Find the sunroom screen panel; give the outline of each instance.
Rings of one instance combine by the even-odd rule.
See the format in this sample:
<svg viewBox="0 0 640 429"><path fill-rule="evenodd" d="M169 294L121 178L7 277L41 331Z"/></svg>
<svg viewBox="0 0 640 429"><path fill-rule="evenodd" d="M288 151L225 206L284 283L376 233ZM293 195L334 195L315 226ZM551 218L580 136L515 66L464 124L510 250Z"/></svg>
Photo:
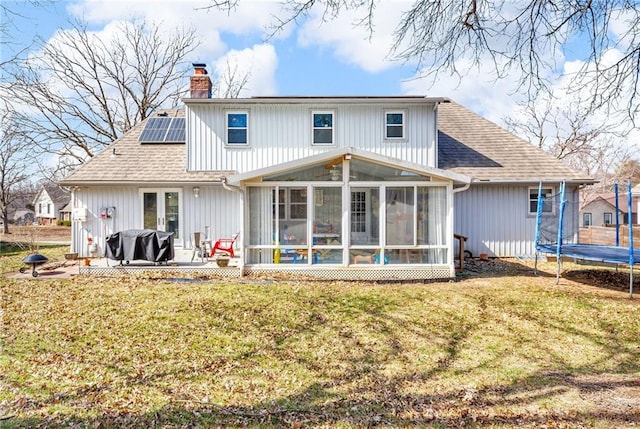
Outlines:
<svg viewBox="0 0 640 429"><path fill-rule="evenodd" d="M274 244L273 222L272 209L272 188L249 187L248 190L248 203L249 207L247 208L249 223L249 245L270 245ZM248 252L248 263L273 263L273 251L267 252Z"/></svg>

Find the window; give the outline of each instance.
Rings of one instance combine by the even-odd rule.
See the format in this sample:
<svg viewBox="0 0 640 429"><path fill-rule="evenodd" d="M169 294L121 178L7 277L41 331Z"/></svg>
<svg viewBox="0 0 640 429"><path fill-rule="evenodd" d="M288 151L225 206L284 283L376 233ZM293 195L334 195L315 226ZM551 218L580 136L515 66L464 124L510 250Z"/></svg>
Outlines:
<svg viewBox="0 0 640 429"><path fill-rule="evenodd" d="M277 218L285 220L305 220L307 217L307 188L280 188L278 194L278 209ZM273 210L273 216L276 217L276 207L274 203ZM275 189L273 192L273 200L275 203Z"/></svg>
<svg viewBox="0 0 640 429"><path fill-rule="evenodd" d="M592 213L583 213L583 227L587 227L592 225Z"/></svg>
<svg viewBox="0 0 640 429"><path fill-rule="evenodd" d="M334 113L330 111L317 112L312 112L312 122L313 130L312 143L319 145L329 145L334 144Z"/></svg>
<svg viewBox="0 0 640 429"><path fill-rule="evenodd" d="M290 194L289 215L290 219L303 219L303 220L307 218L307 188L301 189L290 189Z"/></svg>
<svg viewBox="0 0 640 429"><path fill-rule="evenodd" d="M553 188L542 188L543 205L542 209L542 213L553 213ZM538 197L539 187L530 187L529 190L529 215L537 215Z"/></svg>
<svg viewBox="0 0 640 429"><path fill-rule="evenodd" d="M248 112L227 112L227 145L248 145Z"/></svg>
<svg viewBox="0 0 640 429"><path fill-rule="evenodd" d="M604 224L606 225L610 225L613 223L612 220L612 213L610 212L605 212L604 215Z"/></svg>
<svg viewBox="0 0 640 429"><path fill-rule="evenodd" d="M385 111L385 139L403 139L405 136L405 113L402 111Z"/></svg>

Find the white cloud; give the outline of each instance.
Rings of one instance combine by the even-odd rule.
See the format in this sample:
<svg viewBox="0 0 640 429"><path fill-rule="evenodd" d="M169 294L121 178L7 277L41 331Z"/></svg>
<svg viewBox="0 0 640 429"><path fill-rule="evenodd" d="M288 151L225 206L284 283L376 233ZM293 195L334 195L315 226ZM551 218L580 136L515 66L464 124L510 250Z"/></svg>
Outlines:
<svg viewBox="0 0 640 429"><path fill-rule="evenodd" d="M478 69L472 66L470 62L462 60L456 65L463 75L461 78L443 73L438 74L436 78L427 77L421 78L429 70L423 70L412 78L402 83L402 89L405 94L412 95L425 95L437 97L447 97L490 120L500 125L504 126L503 118L510 116L516 107L518 102L524 100L525 95L514 93L517 83L517 78L507 77L496 80L492 63L486 62Z"/></svg>
<svg viewBox="0 0 640 429"><path fill-rule="evenodd" d="M223 56L217 59L214 65L216 76L223 76L231 71L236 71L238 76L248 76L247 82L240 94L240 97L247 97L255 95L267 96L268 95L275 95L277 91L275 80L275 74L278 62L277 55L274 46L269 44L261 44L242 50L231 50ZM226 88L221 88L221 93L224 93ZM222 82L226 81L223 77Z"/></svg>
<svg viewBox="0 0 640 429"><path fill-rule="evenodd" d="M393 44L393 33L402 13L403 5L411 4L409 2L378 2L374 14L374 30L371 35L366 28L357 24L366 12L362 10L343 10L338 17L327 22L323 22L323 9L315 9L310 17L301 27L298 32L298 42L301 46L306 47L314 45L330 49L334 52L337 58L346 63L355 65L370 73L376 73L397 65L389 59L388 55Z"/></svg>
<svg viewBox="0 0 640 429"><path fill-rule="evenodd" d="M278 11L280 7L277 2L252 1L243 1L230 13L216 9L202 9L212 3L206 0L194 1L163 1L139 0L135 2L116 0L86 0L70 4L67 10L73 16L83 20L93 27L105 25L114 20L146 20L159 24L170 32L177 28L193 28L197 30L198 39L202 42L194 54L195 57L201 59L220 55L228 48L223 41L222 33L237 35L249 35L261 38L264 36L264 29L271 21L272 15Z"/></svg>

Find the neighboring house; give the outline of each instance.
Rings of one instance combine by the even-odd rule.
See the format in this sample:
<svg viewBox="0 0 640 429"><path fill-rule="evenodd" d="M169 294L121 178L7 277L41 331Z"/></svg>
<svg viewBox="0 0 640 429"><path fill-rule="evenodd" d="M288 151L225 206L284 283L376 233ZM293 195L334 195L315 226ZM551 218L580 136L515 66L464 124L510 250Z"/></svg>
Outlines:
<svg viewBox="0 0 640 429"><path fill-rule="evenodd" d="M72 211L71 208L71 204L69 201L64 207L60 209L58 213L59 213L58 220L67 221L71 221L71 215Z"/></svg>
<svg viewBox="0 0 640 429"><path fill-rule="evenodd" d="M586 201L580 210L580 227L613 225L616 225L616 198L615 193L599 193L592 196ZM618 224L629 224L629 207L627 193L626 189L620 189L617 202L618 208L618 216L617 218ZM632 205L631 220L633 224L637 224L637 201L633 200Z"/></svg>
<svg viewBox="0 0 640 429"><path fill-rule="evenodd" d="M35 215L35 221L40 225L55 225L58 220L62 220L63 217L59 211L69 204L70 198L69 193L63 191L59 186L53 185L45 185L38 190L33 200L33 203Z"/></svg>
<svg viewBox="0 0 640 429"><path fill-rule="evenodd" d="M193 233L210 227L213 237L231 237L240 231L241 267L247 272L266 270L289 270L316 275L344 278L444 278L454 276L454 232L468 237L467 248L476 255L484 252L492 256L533 255L538 182L543 181L545 193L557 192L561 182L566 179L569 198L577 202L579 186L593 183L592 179L574 171L551 156L446 98L415 96L368 97L257 97L246 99L209 99L211 83L203 68L197 67L191 82L191 98L184 99L185 108L157 113L135 127L60 183L73 191L72 251L86 255L89 237L103 254L105 237L116 231L145 228L174 231L174 246L191 249ZM578 209L564 215L577 239ZM558 213L550 207L547 217Z"/></svg>
<svg viewBox="0 0 640 429"><path fill-rule="evenodd" d="M35 213L31 210L25 209L21 209L15 211L13 215L13 224L21 226L34 224L35 220Z"/></svg>
<svg viewBox="0 0 640 429"><path fill-rule="evenodd" d="M635 218L635 224L640 224L640 184L636 184L631 190L631 193L634 199L635 203L635 214L634 212Z"/></svg>

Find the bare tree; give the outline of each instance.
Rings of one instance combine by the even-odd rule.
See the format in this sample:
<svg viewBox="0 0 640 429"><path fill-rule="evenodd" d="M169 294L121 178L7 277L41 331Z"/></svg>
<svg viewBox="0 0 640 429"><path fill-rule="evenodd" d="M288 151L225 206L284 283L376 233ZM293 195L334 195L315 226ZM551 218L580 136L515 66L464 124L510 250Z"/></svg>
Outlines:
<svg viewBox="0 0 640 429"><path fill-rule="evenodd" d="M629 119L634 120L640 109L640 4L635 0L515 1L505 0L415 0L407 6L395 30L395 42L390 53L392 58L415 62L424 70L424 76L435 78L443 72L461 77L468 71L460 68L461 60L480 66L490 62L498 78L510 74L518 73L520 78L518 91L527 91L533 100L540 90L548 89L550 78L559 76L557 57L578 38L584 42L583 64L568 79L576 92L588 85L591 95L590 104L592 108L610 108L615 111L620 105ZM356 24L364 27L373 33L376 7L381 0L283 0L283 11L276 19L272 35L307 15L313 10L319 10L325 22L334 19L343 12L354 11L357 15ZM210 7L231 11L240 4L237 0L210 0ZM618 54L609 56L615 50Z"/></svg>
<svg viewBox="0 0 640 429"><path fill-rule="evenodd" d="M598 122L588 108L578 101L561 103L548 94L539 99L538 103L528 103L523 106L524 119L503 118L509 130L528 140L532 144L561 160L574 169L598 180L597 184L583 189L580 194L581 202L585 203L591 200L594 194L611 191L618 175L614 173L618 166L632 161L633 152L624 144L618 128L606 122L606 118Z"/></svg>
<svg viewBox="0 0 640 429"><path fill-rule="evenodd" d="M636 159L629 159L622 162L616 166L614 174L614 179L619 183L625 183L630 182L634 186L640 183L640 161Z"/></svg>
<svg viewBox="0 0 640 429"><path fill-rule="evenodd" d="M9 208L20 196L19 189L25 185L30 179L30 167L33 154L29 139L20 129L14 113L3 109L0 113L0 217L3 221L3 233L9 233Z"/></svg>
<svg viewBox="0 0 640 429"><path fill-rule="evenodd" d="M13 8L8 5L8 2L0 3L0 49L2 49L4 56L0 61L0 68L5 68L11 63L18 60L18 58L29 50L30 46L18 46L14 38L14 31L19 31L19 25L14 21L18 18L28 18L21 15ZM48 0L27 0L28 3L37 6L51 2Z"/></svg>
<svg viewBox="0 0 640 429"><path fill-rule="evenodd" d="M121 24L111 41L102 40L80 23L74 23L72 29L59 32L49 43L41 43L39 53L22 62L13 70L12 81L6 88L7 93L17 102L26 107L20 117L22 129L31 136L38 150L57 155L61 161L61 167L69 169L85 161L161 106L174 107L185 92L184 77L187 70L186 58L198 45L194 30L177 30L168 37L158 25L137 22Z"/></svg>
<svg viewBox="0 0 640 429"><path fill-rule="evenodd" d="M238 98L242 90L245 89L249 81L251 75L251 71L241 71L238 63L227 59L225 64L225 68L216 74L213 83L212 93L214 97L221 98Z"/></svg>
<svg viewBox="0 0 640 429"><path fill-rule="evenodd" d="M575 169L594 176L605 174L614 165L625 160L629 155L628 149L617 142L622 137L618 129L604 120L599 122L595 120L589 109L584 106L579 100L571 103L560 103L550 96L546 96L537 103L528 103L523 106L524 119L518 120L511 117L503 119L510 131L523 137L536 146L568 164Z"/></svg>

